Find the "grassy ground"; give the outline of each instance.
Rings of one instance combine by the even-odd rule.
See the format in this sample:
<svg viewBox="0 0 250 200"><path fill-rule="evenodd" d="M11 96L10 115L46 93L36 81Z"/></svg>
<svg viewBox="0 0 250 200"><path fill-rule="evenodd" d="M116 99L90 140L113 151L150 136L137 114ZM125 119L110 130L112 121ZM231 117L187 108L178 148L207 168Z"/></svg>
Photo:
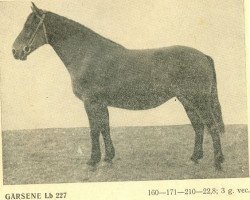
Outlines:
<svg viewBox="0 0 250 200"><path fill-rule="evenodd" d="M248 138L246 125L230 125L226 126L226 132L222 137L223 150L226 158L222 172L215 171L213 164L213 152L212 147L211 138L206 132L204 140L204 157L197 166L189 160L193 150L194 136L194 131L190 125L183 126L147 127L126 127L112 128L111 133L116 150L116 157L112 165L107 165L102 161L95 171L91 170L85 163L89 157L90 153L90 143L89 130L85 128L53 129L22 130L16 131L7 131L3 132L3 162L4 184L8 185L15 184L60 183L90 182L107 181L149 180L187 179L248 177L248 148L247 144Z"/></svg>

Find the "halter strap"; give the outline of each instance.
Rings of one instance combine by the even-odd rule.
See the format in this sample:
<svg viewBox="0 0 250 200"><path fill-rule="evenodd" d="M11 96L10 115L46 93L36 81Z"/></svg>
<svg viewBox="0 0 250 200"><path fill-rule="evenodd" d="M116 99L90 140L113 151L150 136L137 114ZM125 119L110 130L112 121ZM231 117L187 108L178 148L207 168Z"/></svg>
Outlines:
<svg viewBox="0 0 250 200"><path fill-rule="evenodd" d="M46 42L48 45L48 39L46 29L44 22L45 17L45 13L42 13L44 14L40 17L41 16L37 16L40 20L40 21L37 26L32 36L29 41L27 46L30 47L33 43L36 36L39 28L40 28L41 25L43 25L43 30Z"/></svg>

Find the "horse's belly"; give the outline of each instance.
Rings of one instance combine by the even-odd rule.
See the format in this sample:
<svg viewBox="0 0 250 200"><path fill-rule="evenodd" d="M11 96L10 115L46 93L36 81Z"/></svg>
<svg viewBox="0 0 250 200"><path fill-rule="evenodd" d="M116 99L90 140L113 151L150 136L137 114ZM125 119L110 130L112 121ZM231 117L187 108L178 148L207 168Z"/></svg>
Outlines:
<svg viewBox="0 0 250 200"><path fill-rule="evenodd" d="M109 97L109 106L126 109L135 110L144 110L154 108L164 103L170 99L175 96L173 94L167 91L158 92L154 91L148 91L144 93L137 92L139 93L128 91L130 92L122 91L122 90L114 94L110 94Z"/></svg>

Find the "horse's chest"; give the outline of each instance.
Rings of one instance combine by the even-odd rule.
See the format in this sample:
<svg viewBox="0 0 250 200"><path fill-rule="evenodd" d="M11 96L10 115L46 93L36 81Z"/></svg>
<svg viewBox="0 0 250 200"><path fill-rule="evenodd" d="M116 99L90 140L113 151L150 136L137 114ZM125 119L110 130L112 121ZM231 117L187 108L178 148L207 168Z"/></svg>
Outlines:
<svg viewBox="0 0 250 200"><path fill-rule="evenodd" d="M84 84L84 81L78 80L76 80L72 79L72 89L75 96L79 98L79 99L84 101L84 100L88 99L89 95L88 92L89 94L88 90Z"/></svg>
<svg viewBox="0 0 250 200"><path fill-rule="evenodd" d="M103 87L98 84L97 84L94 82L89 81L82 79L78 79L74 80L73 78L72 83L72 88L73 92L77 98L78 97L80 100L84 101L93 97L97 96L102 93L105 92Z"/></svg>

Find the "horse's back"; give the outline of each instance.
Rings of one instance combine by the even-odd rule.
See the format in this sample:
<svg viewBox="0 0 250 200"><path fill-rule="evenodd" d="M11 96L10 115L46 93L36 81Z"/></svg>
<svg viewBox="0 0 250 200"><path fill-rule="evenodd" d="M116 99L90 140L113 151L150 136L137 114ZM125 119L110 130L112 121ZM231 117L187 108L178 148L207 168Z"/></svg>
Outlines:
<svg viewBox="0 0 250 200"><path fill-rule="evenodd" d="M155 49L137 50L129 50L125 51L119 55L116 59L116 65L114 66L117 70L116 76L121 80L122 78L135 79L162 85L174 84L176 83L180 84L184 82L189 80L198 81L206 81L211 82L210 78L214 73L214 69L207 55L196 49L184 46L170 46L172 47L167 47Z"/></svg>

